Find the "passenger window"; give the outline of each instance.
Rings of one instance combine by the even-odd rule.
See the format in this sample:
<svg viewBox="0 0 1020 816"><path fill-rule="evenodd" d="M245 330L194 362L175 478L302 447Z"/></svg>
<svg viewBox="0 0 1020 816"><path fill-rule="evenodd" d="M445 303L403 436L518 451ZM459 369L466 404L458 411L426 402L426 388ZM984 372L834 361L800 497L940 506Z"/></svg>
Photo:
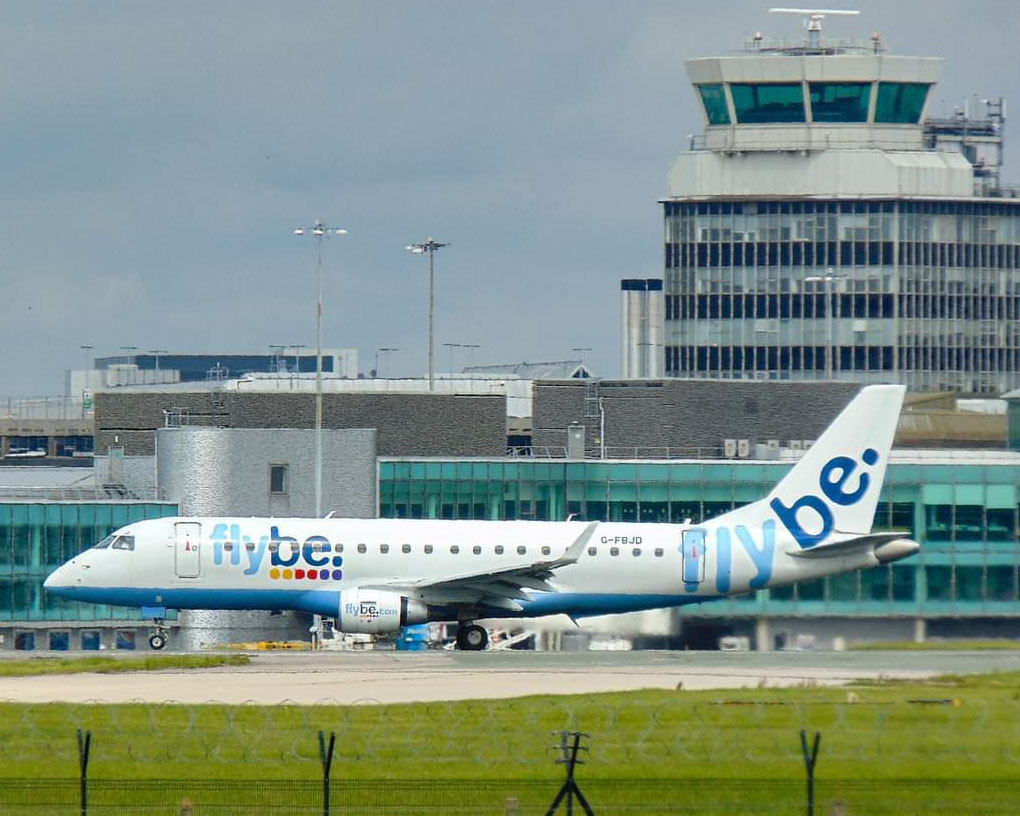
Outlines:
<svg viewBox="0 0 1020 816"><path fill-rule="evenodd" d="M432 554L434 549L432 544L427 544L425 545L424 546L424 550L425 554Z"/></svg>
<svg viewBox="0 0 1020 816"><path fill-rule="evenodd" d="M548 546L544 546L540 549L542 554L547 556L551 554L551 548Z"/></svg>
<svg viewBox="0 0 1020 816"><path fill-rule="evenodd" d="M658 557L662 557L664 553L663 549L661 548L656 548L654 551L655 556Z"/></svg>
<svg viewBox="0 0 1020 816"><path fill-rule="evenodd" d="M93 549L104 549L109 548L115 537L111 535L101 540L101 541L94 545Z"/></svg>
<svg viewBox="0 0 1020 816"><path fill-rule="evenodd" d="M495 550L495 554L500 555L504 554L504 547L501 545L496 545Z"/></svg>
<svg viewBox="0 0 1020 816"><path fill-rule="evenodd" d="M361 543L357 545L357 549L358 553L363 554L367 552L367 546L363 543Z"/></svg>
<svg viewBox="0 0 1020 816"><path fill-rule="evenodd" d="M134 536L119 536L113 541L112 548L115 549L134 551Z"/></svg>
<svg viewBox="0 0 1020 816"><path fill-rule="evenodd" d="M527 551L526 547L522 545L517 547L517 554L520 555L526 555Z"/></svg>
<svg viewBox="0 0 1020 816"><path fill-rule="evenodd" d="M411 545L407 544L403 544L401 548L402 553L407 554L411 553Z"/></svg>
<svg viewBox="0 0 1020 816"><path fill-rule="evenodd" d="M473 554L477 555L481 554L482 549L481 547L476 545L472 549Z"/></svg>
<svg viewBox="0 0 1020 816"><path fill-rule="evenodd" d="M331 548L329 542L317 542L314 547L314 551L323 553L330 552Z"/></svg>
<svg viewBox="0 0 1020 816"><path fill-rule="evenodd" d="M453 554L459 554L459 546L457 545L451 545L450 549L450 553Z"/></svg>
<svg viewBox="0 0 1020 816"><path fill-rule="evenodd" d="M228 552L232 551L234 547L234 543L228 541L223 543L223 547L224 551Z"/></svg>
<svg viewBox="0 0 1020 816"><path fill-rule="evenodd" d="M641 549L639 548L634 548L633 551L633 556L638 558L641 554Z"/></svg>
<svg viewBox="0 0 1020 816"><path fill-rule="evenodd" d="M618 556L619 554L619 548L613 546L610 550L610 555L613 556Z"/></svg>
<svg viewBox="0 0 1020 816"><path fill-rule="evenodd" d="M279 548L279 543L274 541L275 542L270 542L268 549L272 553L278 552Z"/></svg>
<svg viewBox="0 0 1020 816"><path fill-rule="evenodd" d="M380 553L385 554L389 553L389 545L384 543L385 544L380 544Z"/></svg>
<svg viewBox="0 0 1020 816"><path fill-rule="evenodd" d="M595 547L589 547L587 551L588 555L593 557L597 555L597 548Z"/></svg>
<svg viewBox="0 0 1020 816"><path fill-rule="evenodd" d="M341 543L337 543L334 548L336 553L341 554L339 553L343 553L344 549L344 545Z"/></svg>
<svg viewBox="0 0 1020 816"><path fill-rule="evenodd" d="M249 552L254 552L256 548L255 542L249 541L245 543L245 549Z"/></svg>

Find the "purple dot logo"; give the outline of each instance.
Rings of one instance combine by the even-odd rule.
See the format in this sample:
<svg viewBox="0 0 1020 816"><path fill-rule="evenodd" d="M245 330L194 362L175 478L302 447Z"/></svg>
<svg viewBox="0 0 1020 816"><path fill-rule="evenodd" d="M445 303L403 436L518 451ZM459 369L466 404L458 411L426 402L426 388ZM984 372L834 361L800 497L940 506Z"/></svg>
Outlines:
<svg viewBox="0 0 1020 816"><path fill-rule="evenodd" d="M338 569L339 570L333 570L332 575L333 580L337 580L338 581L342 579L342 571Z"/></svg>

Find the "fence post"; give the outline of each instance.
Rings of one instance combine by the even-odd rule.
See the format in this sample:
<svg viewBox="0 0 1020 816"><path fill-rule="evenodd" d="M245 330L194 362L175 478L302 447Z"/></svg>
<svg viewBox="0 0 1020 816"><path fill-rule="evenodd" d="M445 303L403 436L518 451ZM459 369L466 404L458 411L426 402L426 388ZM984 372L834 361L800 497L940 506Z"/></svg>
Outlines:
<svg viewBox="0 0 1020 816"><path fill-rule="evenodd" d="M330 737L327 745L324 732L320 730L318 734L319 747L323 773L322 793L323 799L323 805L322 810L323 816L329 816L330 812L330 776L331 766L334 754L335 738L335 732L330 731Z"/></svg>
<svg viewBox="0 0 1020 816"><path fill-rule="evenodd" d="M578 756L580 751L588 752L588 748L580 744L583 737L588 739L589 735L581 732L560 732L560 743L557 747L562 754L562 758L555 761L566 766L566 778L552 804L547 812L546 816L553 816L562 802L566 797L566 810L567 816L573 816L573 804L575 796L587 816L594 816L593 811L580 789L574 777L575 769L578 764L585 764Z"/></svg>
<svg viewBox="0 0 1020 816"><path fill-rule="evenodd" d="M77 736L80 770L80 812L81 816L87 816L88 808L88 777L87 777L91 743L91 731L83 731L77 728Z"/></svg>
<svg viewBox="0 0 1020 816"><path fill-rule="evenodd" d="M809 750L806 730L800 730L802 753L806 769L807 779L807 816L814 816L814 772L821 739L821 733L816 731L814 737L813 747Z"/></svg>

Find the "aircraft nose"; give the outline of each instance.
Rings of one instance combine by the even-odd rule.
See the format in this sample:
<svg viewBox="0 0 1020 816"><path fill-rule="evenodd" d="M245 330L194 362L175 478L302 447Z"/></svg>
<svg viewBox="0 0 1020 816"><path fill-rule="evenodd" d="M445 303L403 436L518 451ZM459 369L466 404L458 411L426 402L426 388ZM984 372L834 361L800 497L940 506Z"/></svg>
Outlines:
<svg viewBox="0 0 1020 816"><path fill-rule="evenodd" d="M71 574L71 570L74 565L73 561L59 567L50 574L45 580L43 585L46 590L52 591L70 587L73 582Z"/></svg>

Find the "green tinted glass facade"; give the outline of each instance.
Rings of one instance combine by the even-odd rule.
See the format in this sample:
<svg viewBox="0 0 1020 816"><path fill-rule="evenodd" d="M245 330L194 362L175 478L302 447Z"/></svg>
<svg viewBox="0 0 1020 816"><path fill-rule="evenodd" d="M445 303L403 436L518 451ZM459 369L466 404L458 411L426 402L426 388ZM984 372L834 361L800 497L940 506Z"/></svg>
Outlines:
<svg viewBox="0 0 1020 816"><path fill-rule="evenodd" d="M930 85L922 83L904 83L882 82L879 86L876 104L875 123L915 124L919 122Z"/></svg>
<svg viewBox="0 0 1020 816"><path fill-rule="evenodd" d="M723 84L698 85L709 125L730 125L730 119Z"/></svg>
<svg viewBox="0 0 1020 816"><path fill-rule="evenodd" d="M138 610L74 602L51 595L43 590L42 584L48 574L60 565L118 528L135 521L177 515L177 505L161 503L131 502L60 503L56 502L0 503L0 621L77 621L139 618Z"/></svg>
<svg viewBox="0 0 1020 816"><path fill-rule="evenodd" d="M905 562L692 608L684 614L859 615L1020 616L1018 600L1018 490L1020 464L982 463L966 458L956 462L940 461L891 464L875 519L875 530L903 530L922 543L921 554ZM578 519L641 522L698 522L763 497L790 467L787 463L710 461L655 462L504 460L381 460L378 468L381 517L562 520L573 514Z"/></svg>
<svg viewBox="0 0 1020 816"><path fill-rule="evenodd" d="M772 123L792 123L805 122L805 110L802 85L798 83L770 84L756 84L744 83L730 85L736 117L739 124Z"/></svg>
<svg viewBox="0 0 1020 816"><path fill-rule="evenodd" d="M811 82L809 88L813 122L867 122L871 87L871 83L825 83Z"/></svg>

